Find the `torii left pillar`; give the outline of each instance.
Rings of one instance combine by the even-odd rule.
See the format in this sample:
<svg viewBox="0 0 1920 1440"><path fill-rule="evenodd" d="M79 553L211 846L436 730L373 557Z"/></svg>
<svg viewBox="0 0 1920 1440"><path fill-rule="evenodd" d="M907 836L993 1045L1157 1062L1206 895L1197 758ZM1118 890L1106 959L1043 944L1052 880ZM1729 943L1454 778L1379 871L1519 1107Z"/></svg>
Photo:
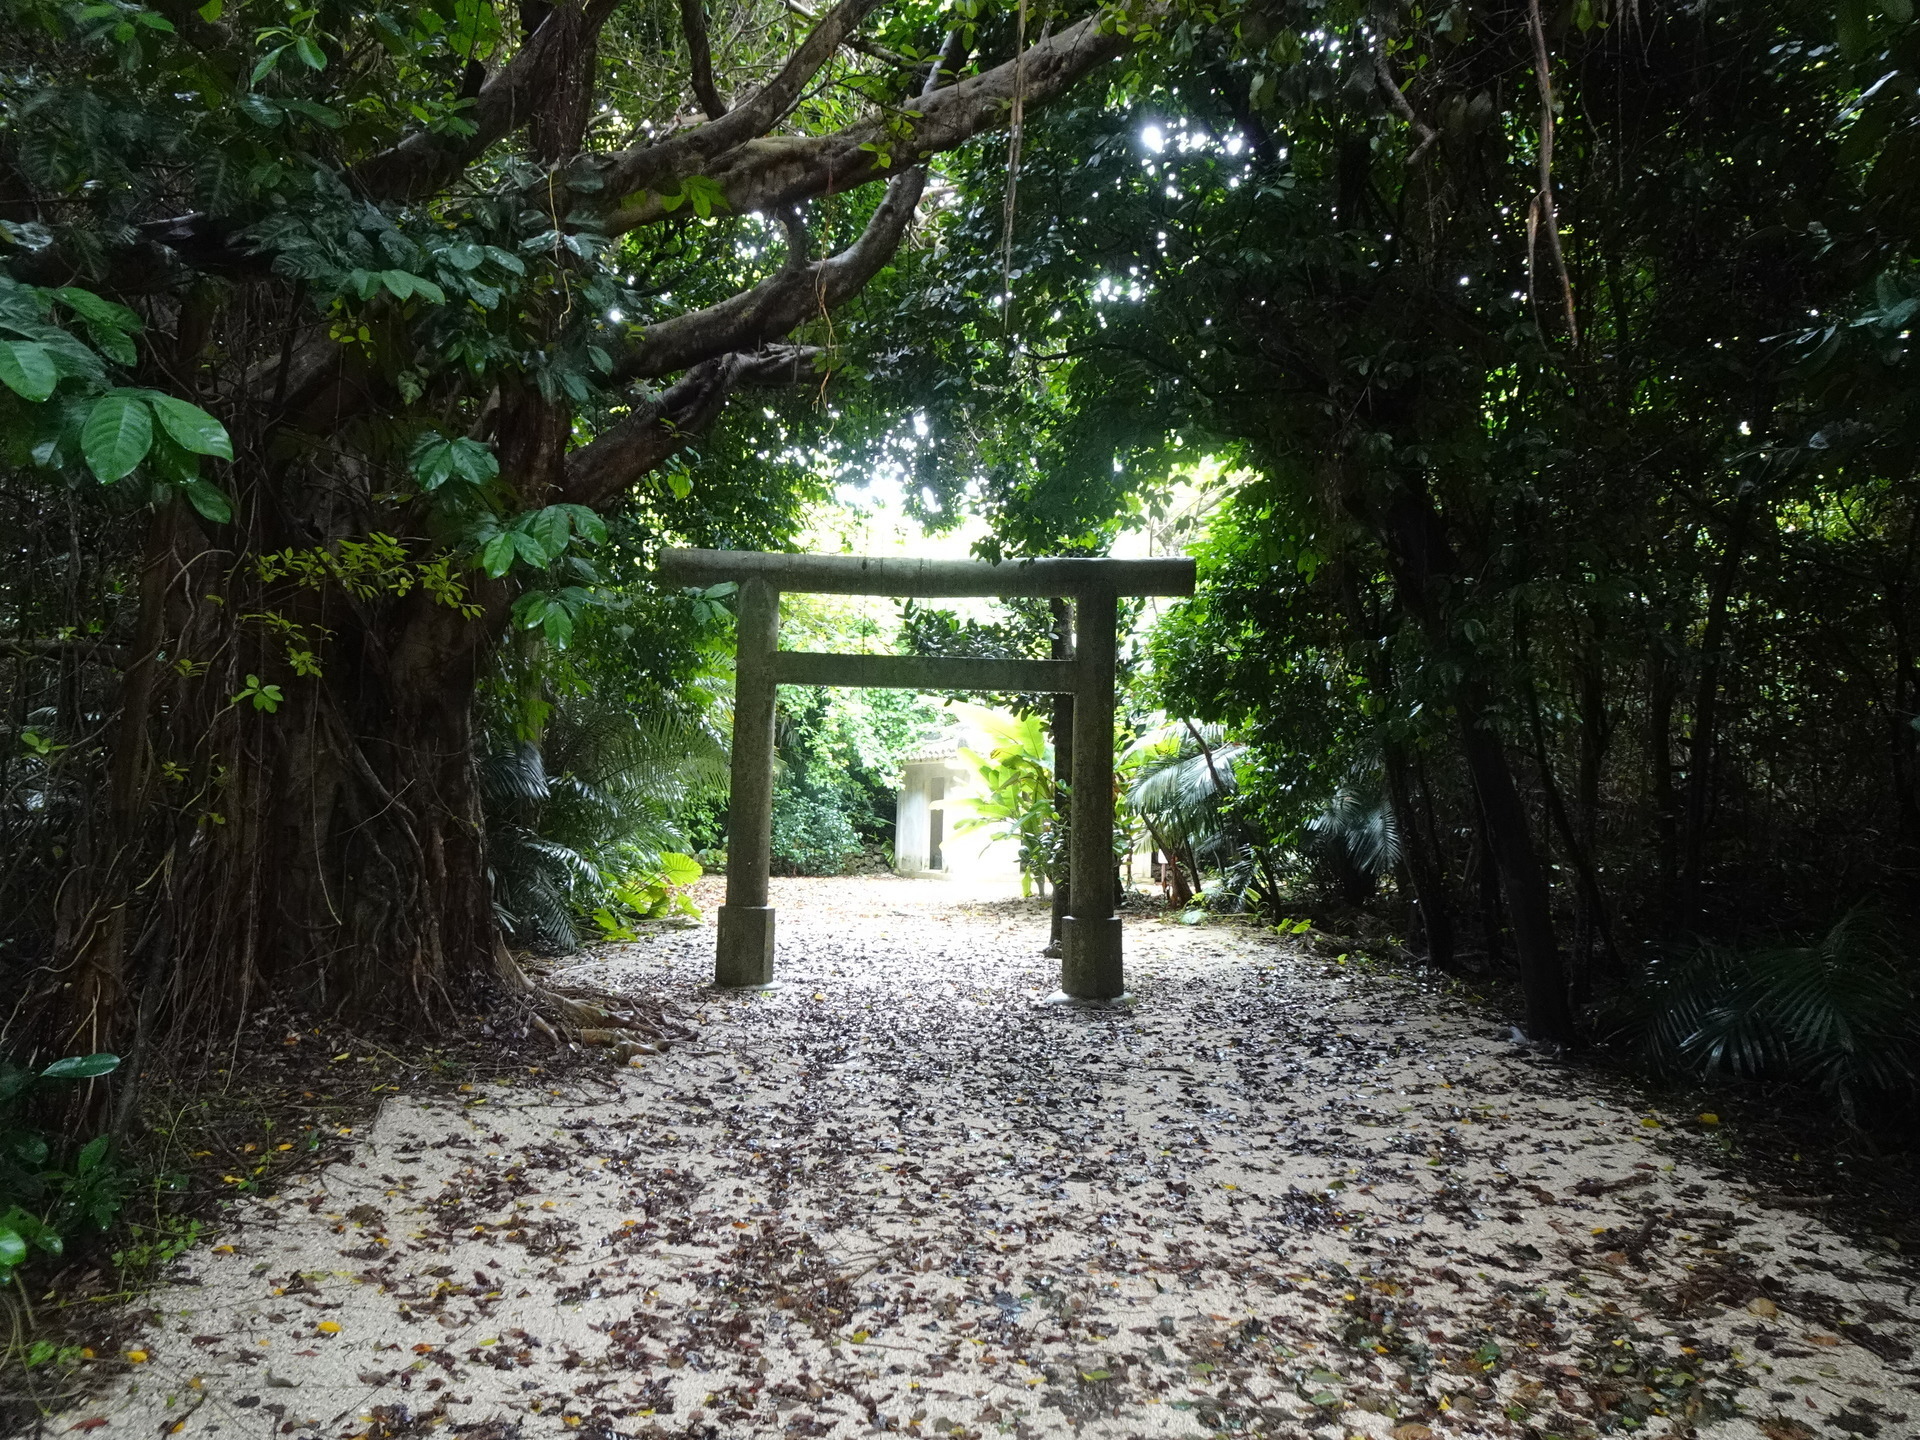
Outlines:
<svg viewBox="0 0 1920 1440"><path fill-rule="evenodd" d="M775 913L769 895L776 685L773 664L778 640L779 592L763 579L751 578L741 581L737 612L737 657L728 820L727 896L718 913L715 982L721 987L765 987L773 982L775 947Z"/></svg>

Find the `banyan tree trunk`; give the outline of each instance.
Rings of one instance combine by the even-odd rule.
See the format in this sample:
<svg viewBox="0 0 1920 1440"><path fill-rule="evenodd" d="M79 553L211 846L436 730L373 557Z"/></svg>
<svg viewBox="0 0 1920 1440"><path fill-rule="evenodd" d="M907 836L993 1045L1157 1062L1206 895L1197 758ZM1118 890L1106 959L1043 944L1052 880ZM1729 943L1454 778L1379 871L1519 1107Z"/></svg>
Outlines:
<svg viewBox="0 0 1920 1440"><path fill-rule="evenodd" d="M475 758L476 688L504 622L505 588L469 573L455 592L432 593L419 579L428 544L417 536L354 578L322 568L308 584L259 558L288 548L286 526L265 524L257 503L217 533L184 515L166 518L159 584L142 590L140 637L160 636L145 666L136 659L123 682L123 715L112 763L117 832L103 837L77 878L61 942L74 963L64 1037L108 1049L123 1042L134 975L162 987L157 1013L163 1028L227 1027L269 999L322 1009L365 1021L435 1025L478 998L497 975L498 959ZM374 529L362 515L332 542ZM325 544L290 547L310 557L340 551ZM142 964L150 952L172 957L165 967Z"/></svg>

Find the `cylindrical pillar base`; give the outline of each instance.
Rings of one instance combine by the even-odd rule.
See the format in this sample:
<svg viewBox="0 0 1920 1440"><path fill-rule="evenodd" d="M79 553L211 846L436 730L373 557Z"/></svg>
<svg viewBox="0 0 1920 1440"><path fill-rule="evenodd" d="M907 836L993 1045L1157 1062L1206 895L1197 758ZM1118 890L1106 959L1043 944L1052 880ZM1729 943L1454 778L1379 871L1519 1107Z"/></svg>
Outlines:
<svg viewBox="0 0 1920 1440"><path fill-rule="evenodd" d="M715 985L724 988L746 988L767 986L773 980L775 954L775 908L770 906L723 905L718 910Z"/></svg>
<svg viewBox="0 0 1920 1440"><path fill-rule="evenodd" d="M1063 921L1064 953L1061 970L1061 990L1072 999L1093 1000L1118 999L1125 994L1122 952L1122 921L1118 916L1084 917L1069 915Z"/></svg>

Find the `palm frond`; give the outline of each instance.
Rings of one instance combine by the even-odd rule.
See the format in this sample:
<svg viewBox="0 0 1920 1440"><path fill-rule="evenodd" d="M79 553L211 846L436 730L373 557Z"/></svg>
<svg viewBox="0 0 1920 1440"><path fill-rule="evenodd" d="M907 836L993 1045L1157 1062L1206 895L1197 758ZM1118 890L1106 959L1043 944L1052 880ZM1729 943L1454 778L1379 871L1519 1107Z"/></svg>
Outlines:
<svg viewBox="0 0 1920 1440"><path fill-rule="evenodd" d="M1707 945L1648 967L1637 1005L1622 1024L1656 1066L1671 1072L1794 1080L1819 1086L1849 1112L1859 1091L1909 1088L1920 1075L1920 1021L1912 965L1883 919L1858 908L1843 917L1813 944L1740 952Z"/></svg>

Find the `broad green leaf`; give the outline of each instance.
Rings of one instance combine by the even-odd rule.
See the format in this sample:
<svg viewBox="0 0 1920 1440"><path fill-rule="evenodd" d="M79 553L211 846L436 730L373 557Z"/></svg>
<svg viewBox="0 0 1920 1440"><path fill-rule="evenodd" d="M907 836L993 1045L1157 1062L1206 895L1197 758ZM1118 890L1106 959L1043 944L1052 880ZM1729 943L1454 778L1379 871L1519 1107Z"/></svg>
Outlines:
<svg viewBox="0 0 1920 1440"><path fill-rule="evenodd" d="M87 290L76 287L63 287L53 291L54 297L84 320L96 325L106 326L128 333L139 333L144 327L140 316L132 309L107 300Z"/></svg>
<svg viewBox="0 0 1920 1440"><path fill-rule="evenodd" d="M295 48L302 61L315 71L323 70L326 65L326 57L318 45L311 39L303 36L295 41Z"/></svg>
<svg viewBox="0 0 1920 1440"><path fill-rule="evenodd" d="M338 111L328 106L312 101L296 97L286 97L280 102L286 110L313 121L331 129L339 129L344 123L344 116Z"/></svg>
<svg viewBox="0 0 1920 1440"><path fill-rule="evenodd" d="M226 524L232 520L232 505L228 497L220 488L208 481L196 478L183 483L180 488L194 509L204 518L216 524Z"/></svg>
<svg viewBox="0 0 1920 1440"><path fill-rule="evenodd" d="M46 400L52 393L58 381L59 371L45 346L36 342L20 340L0 342L0 381L24 399L36 403Z"/></svg>
<svg viewBox="0 0 1920 1440"><path fill-rule="evenodd" d="M135 469L151 448L153 436L152 415L143 397L132 391L117 390L108 392L95 403L81 431L81 449L88 465L100 482L110 483L123 478Z"/></svg>
<svg viewBox="0 0 1920 1440"><path fill-rule="evenodd" d="M423 489L433 490L450 478L454 469L453 447L443 438L427 434L416 447L411 459L413 472Z"/></svg>
<svg viewBox="0 0 1920 1440"><path fill-rule="evenodd" d="M90 337L96 346L118 364L132 366L138 363L138 352L126 334L114 328L89 324L87 328Z"/></svg>
<svg viewBox="0 0 1920 1440"><path fill-rule="evenodd" d="M661 873L668 883L677 886L685 886L699 879L704 872L700 864L690 856L676 852L664 852L659 858Z"/></svg>
<svg viewBox="0 0 1920 1440"><path fill-rule="evenodd" d="M270 98L252 91L241 98L240 109L257 124L269 128L277 126L285 116L281 107Z"/></svg>
<svg viewBox="0 0 1920 1440"><path fill-rule="evenodd" d="M590 543L601 544L607 542L608 534L604 520L593 509L577 504L568 504L552 508L563 510L570 520L574 531Z"/></svg>
<svg viewBox="0 0 1920 1440"><path fill-rule="evenodd" d="M0 1281L10 1280L13 1271L27 1258L27 1246L17 1232L7 1227L0 1227Z"/></svg>
<svg viewBox="0 0 1920 1440"><path fill-rule="evenodd" d="M522 519L519 529L537 544L545 557L556 555L565 549L570 537L571 521L565 506L548 506ZM544 558L538 563L545 563Z"/></svg>
<svg viewBox="0 0 1920 1440"><path fill-rule="evenodd" d="M41 1071L41 1079L76 1079L93 1078L107 1074L118 1068L121 1062L119 1055L105 1052L98 1052L91 1055L66 1057L53 1062Z"/></svg>
<svg viewBox="0 0 1920 1440"><path fill-rule="evenodd" d="M446 260L457 269L464 271L471 271L478 268L485 258L484 252L481 246L470 243L462 243L450 246L445 255Z"/></svg>
<svg viewBox="0 0 1920 1440"><path fill-rule="evenodd" d="M288 47L280 46L266 53L256 64L250 75L250 84L257 85L274 69L280 56Z"/></svg>
<svg viewBox="0 0 1920 1440"><path fill-rule="evenodd" d="M517 555L531 565L542 566L548 564L557 552L544 543L541 538L525 530L507 531L508 540Z"/></svg>
<svg viewBox="0 0 1920 1440"><path fill-rule="evenodd" d="M482 484L498 475L498 459L484 443L465 437L459 437L450 446L453 469L464 478L475 484Z"/></svg>
<svg viewBox="0 0 1920 1440"><path fill-rule="evenodd" d="M182 448L193 453L228 460L234 459L230 437L221 422L197 405L161 392L146 391L145 398L168 436Z"/></svg>
<svg viewBox="0 0 1920 1440"><path fill-rule="evenodd" d="M76 1158L75 1166L76 1172L83 1175L98 1168L104 1159L110 1142L110 1136L102 1133L83 1147Z"/></svg>
<svg viewBox="0 0 1920 1440"><path fill-rule="evenodd" d="M481 562L483 568L490 577L497 578L504 576L513 564L516 549L513 532L501 532L488 541L482 551Z"/></svg>

